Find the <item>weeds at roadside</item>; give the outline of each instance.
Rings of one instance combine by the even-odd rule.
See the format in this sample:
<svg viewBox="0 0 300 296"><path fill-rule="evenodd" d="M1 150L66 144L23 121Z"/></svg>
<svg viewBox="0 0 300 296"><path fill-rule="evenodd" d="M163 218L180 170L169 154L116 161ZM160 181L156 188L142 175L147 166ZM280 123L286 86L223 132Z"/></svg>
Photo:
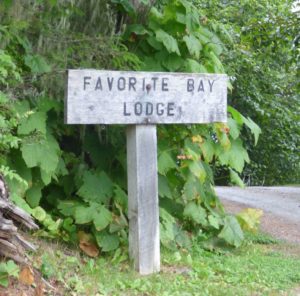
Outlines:
<svg viewBox="0 0 300 296"><path fill-rule="evenodd" d="M162 267L160 273L149 276L140 276L132 270L126 251L106 256L95 258L89 258L76 251L59 244L46 243L40 242L40 250L32 259L45 278L59 291L56 295L149 295L204 295L230 296L259 295L293 295L293 292L287 292L300 284L300 246L295 246L293 257L284 252L292 246L264 234L247 235L247 239L243 246L231 252L215 253L207 251L195 244L191 252L184 250L174 253L162 248Z"/></svg>

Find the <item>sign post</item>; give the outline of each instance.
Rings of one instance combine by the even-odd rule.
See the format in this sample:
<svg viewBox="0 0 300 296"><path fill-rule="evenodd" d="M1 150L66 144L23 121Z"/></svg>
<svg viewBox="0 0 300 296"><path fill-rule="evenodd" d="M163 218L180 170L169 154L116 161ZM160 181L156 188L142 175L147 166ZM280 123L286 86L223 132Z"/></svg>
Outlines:
<svg viewBox="0 0 300 296"><path fill-rule="evenodd" d="M135 269L141 274L149 274L160 271L158 186L157 169L157 149L156 124L184 124L222 122L227 122L227 76L222 74L199 74L177 73L137 72L86 70L68 70L68 77L67 94L65 105L65 120L67 124L127 124L127 155L128 189L129 241L129 253L134 262Z"/></svg>

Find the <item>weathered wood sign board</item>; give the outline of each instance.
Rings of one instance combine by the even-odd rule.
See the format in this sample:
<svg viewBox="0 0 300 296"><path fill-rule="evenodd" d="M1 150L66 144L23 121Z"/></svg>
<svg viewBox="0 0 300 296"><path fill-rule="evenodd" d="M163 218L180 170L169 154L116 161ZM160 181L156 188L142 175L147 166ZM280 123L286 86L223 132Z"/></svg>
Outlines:
<svg viewBox="0 0 300 296"><path fill-rule="evenodd" d="M172 73L128 72L91 70L68 70L66 123L72 124L177 124L220 122L226 121L227 76L219 74L194 74Z"/></svg>
<svg viewBox="0 0 300 296"><path fill-rule="evenodd" d="M160 270L160 253L158 191L157 168L157 149L156 124L183 124L221 122L225 122L227 118L227 76L216 74L197 74L134 72L100 71L96 70L68 70L67 92L65 106L65 119L67 124L127 124L127 155L128 189L129 246L129 253L134 262L135 269L142 274L149 274Z"/></svg>

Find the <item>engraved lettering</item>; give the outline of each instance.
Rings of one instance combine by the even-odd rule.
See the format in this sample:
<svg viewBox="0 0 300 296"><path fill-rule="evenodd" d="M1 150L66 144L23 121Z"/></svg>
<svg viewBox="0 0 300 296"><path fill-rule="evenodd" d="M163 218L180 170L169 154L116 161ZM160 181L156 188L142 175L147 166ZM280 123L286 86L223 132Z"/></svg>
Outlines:
<svg viewBox="0 0 300 296"><path fill-rule="evenodd" d="M125 90L126 85L126 81L124 77L120 77L118 80L118 90L122 91Z"/></svg>
<svg viewBox="0 0 300 296"><path fill-rule="evenodd" d="M199 91L203 91L204 93L204 87L203 82L204 81L200 80L198 89L198 93Z"/></svg>
<svg viewBox="0 0 300 296"><path fill-rule="evenodd" d="M162 116L164 113L164 104L162 103L157 103L156 107L156 111L157 115Z"/></svg>
<svg viewBox="0 0 300 296"><path fill-rule="evenodd" d="M90 82L88 80L92 79L91 78L90 76L84 76L84 85L83 89L86 90L86 85L90 85Z"/></svg>
<svg viewBox="0 0 300 296"><path fill-rule="evenodd" d="M156 82L158 79L158 77L152 77L151 79L153 82L153 89L155 92L156 88Z"/></svg>
<svg viewBox="0 0 300 296"><path fill-rule="evenodd" d="M172 116L176 115L174 113L175 106L175 103L171 102L167 104L167 114L168 116Z"/></svg>
<svg viewBox="0 0 300 296"><path fill-rule="evenodd" d="M194 90L194 79L188 79L187 82L187 91L189 92L193 92Z"/></svg>
<svg viewBox="0 0 300 296"><path fill-rule="evenodd" d="M108 86L110 91L112 90L112 87L114 78L107 77Z"/></svg>
<svg viewBox="0 0 300 296"><path fill-rule="evenodd" d="M148 115L148 116L153 114L153 104L149 102L147 102L146 105L146 115Z"/></svg>
<svg viewBox="0 0 300 296"><path fill-rule="evenodd" d="M215 81L215 80L210 81L209 79L208 81L210 88L210 92L212 92L213 85Z"/></svg>
<svg viewBox="0 0 300 296"><path fill-rule="evenodd" d="M123 111L124 116L129 116L132 114L126 110L127 103L126 105L125 101L123 105L124 106Z"/></svg>
<svg viewBox="0 0 300 296"><path fill-rule="evenodd" d="M136 102L138 103L135 103L134 109L135 115L140 116L142 113L142 104L140 102Z"/></svg>
<svg viewBox="0 0 300 296"><path fill-rule="evenodd" d="M102 78L98 77L95 88L95 90L100 90L98 89L102 90L102 84L101 79Z"/></svg>
<svg viewBox="0 0 300 296"><path fill-rule="evenodd" d="M136 86L137 81L135 77L129 77L129 87L128 88L130 92L131 88L135 91L136 91L135 84Z"/></svg>
<svg viewBox="0 0 300 296"><path fill-rule="evenodd" d="M169 78L162 78L162 91L169 91L168 86L168 81L167 83L168 79Z"/></svg>

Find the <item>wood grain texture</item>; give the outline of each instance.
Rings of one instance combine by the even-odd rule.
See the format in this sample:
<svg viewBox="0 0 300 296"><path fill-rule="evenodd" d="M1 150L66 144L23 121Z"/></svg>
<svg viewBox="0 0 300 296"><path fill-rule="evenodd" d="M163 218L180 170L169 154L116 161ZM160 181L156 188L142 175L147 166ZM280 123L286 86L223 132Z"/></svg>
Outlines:
<svg viewBox="0 0 300 296"><path fill-rule="evenodd" d="M129 227L129 250L130 256L133 260L135 269L141 274L149 274L160 271L160 250L159 227L158 187L157 174L157 149L156 126L152 125L139 125L137 126L129 126L127 129L127 157L128 179L128 205Z"/></svg>
<svg viewBox="0 0 300 296"><path fill-rule="evenodd" d="M2 256L11 258L18 262L23 263L27 261L27 257L25 255L25 250L28 249L32 250L36 250L35 246L25 240L19 232L18 227L24 226L32 230L38 229L38 227L35 223L32 217L23 210L15 206L9 199L9 192L5 182L4 178L0 173L0 255Z"/></svg>
<svg viewBox="0 0 300 296"><path fill-rule="evenodd" d="M65 121L69 124L172 124L176 123L183 124L196 123L227 122L227 76L222 74L197 74L179 73L137 72L86 70L69 70L65 106Z"/></svg>

